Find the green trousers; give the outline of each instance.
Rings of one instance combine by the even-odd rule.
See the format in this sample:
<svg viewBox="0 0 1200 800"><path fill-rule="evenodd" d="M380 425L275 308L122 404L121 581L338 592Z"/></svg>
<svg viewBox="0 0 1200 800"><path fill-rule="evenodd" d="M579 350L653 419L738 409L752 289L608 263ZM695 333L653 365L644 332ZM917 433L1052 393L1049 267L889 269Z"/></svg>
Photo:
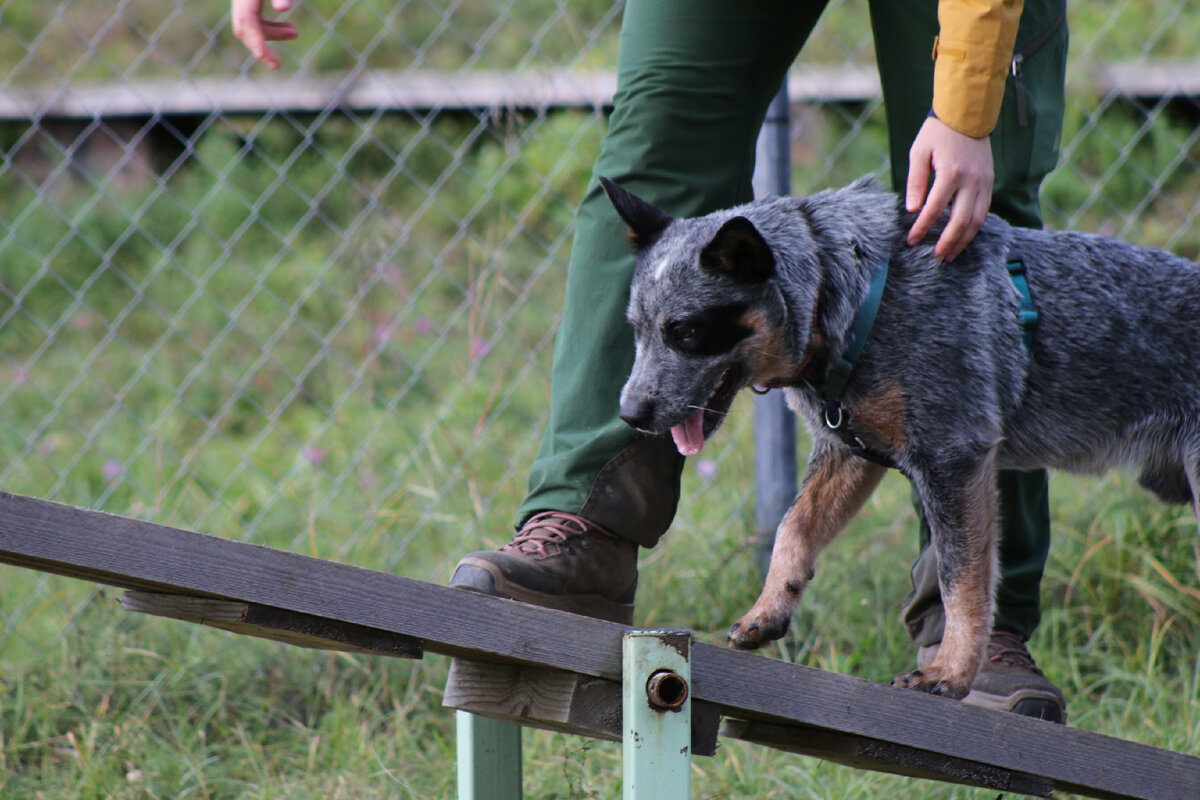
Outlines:
<svg viewBox="0 0 1200 800"><path fill-rule="evenodd" d="M723 0L629 0L625 6L618 61L618 83L609 127L576 221L575 238L568 268L564 313L554 352L550 422L531 472L529 491L518 522L543 509L579 513L641 545L652 547L669 527L679 500L682 463L669 437L642 437L618 418L618 396L633 361L632 333L624 318L633 263L623 228L595 179L602 174L674 215L693 216L750 200L757 135L770 100L813 29L826 3L785 0L733 3ZM1062 119L1066 29L1023 63L1024 113L1017 119L1014 82L1010 78L1000 122L992 138L996 175L992 210L1015 224L1040 227L1038 187L1056 161ZM909 147L931 108L936 0L871 0L869 5L889 132L894 186L904 188ZM1038 587L1048 548L1048 515L1044 473L1004 475L1001 505L1004 521L997 623L1027 636L1038 622ZM939 640L942 620L933 557L926 528L922 542L928 552L914 568L915 592L904 618L918 644ZM1026 0L1016 50L1037 37L1061 11L1064 0Z"/></svg>

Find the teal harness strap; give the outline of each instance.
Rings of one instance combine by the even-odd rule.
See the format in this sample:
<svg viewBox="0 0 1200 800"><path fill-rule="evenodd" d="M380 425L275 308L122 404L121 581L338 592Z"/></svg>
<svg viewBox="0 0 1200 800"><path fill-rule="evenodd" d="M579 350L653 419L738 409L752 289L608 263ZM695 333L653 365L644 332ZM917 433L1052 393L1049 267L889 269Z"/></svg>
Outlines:
<svg viewBox="0 0 1200 800"><path fill-rule="evenodd" d="M889 260L885 257L877 266L865 297L855 316L851 341L831 369L822 385L816 389L816 394L827 403L839 401L857 365L858 360L872 329L881 301L889 270ZM1019 318L1026 352L1031 354L1034 335L1039 319L1027 278L1022 256L1010 254L1006 266L1010 279L1020 298Z"/></svg>
<svg viewBox="0 0 1200 800"><path fill-rule="evenodd" d="M820 387L809 387L809 391L823 402L825 423L849 448L853 454L890 468L898 467L891 457L873 449L851 430L849 413L841 406L840 399L855 370L859 358L872 329L881 301L889 270L889 260L885 257L876 268L866 295L855 316L851 340L844 352L830 370ZM1038 313L1034 305L1022 257L1010 254L1006 266L1011 281L1020 298L1019 318L1026 354L1031 356L1034 334L1038 321Z"/></svg>
<svg viewBox="0 0 1200 800"><path fill-rule="evenodd" d="M1026 275L1026 271L1022 258L1018 255L1010 256L1006 264L1010 279L1020 298L1019 318L1022 329L1024 345L1027 354L1031 354L1033 342L1034 333L1038 323L1038 313L1034 304Z"/></svg>
<svg viewBox="0 0 1200 800"><path fill-rule="evenodd" d="M820 387L809 390L823 403L824 420L828 428L836 434L851 451L855 455L890 468L897 466L888 455L872 449L850 429L850 414L841 406L840 399L857 365L858 360L871 332L881 301L889 271L889 259L885 257L877 266L870 282L866 296L856 312L850 342L830 370Z"/></svg>
<svg viewBox="0 0 1200 800"><path fill-rule="evenodd" d="M830 371L817 393L826 402L838 402L856 367L859 358L872 329L881 301L889 270L889 259L885 256L877 266L873 275L866 295L855 316L851 341Z"/></svg>

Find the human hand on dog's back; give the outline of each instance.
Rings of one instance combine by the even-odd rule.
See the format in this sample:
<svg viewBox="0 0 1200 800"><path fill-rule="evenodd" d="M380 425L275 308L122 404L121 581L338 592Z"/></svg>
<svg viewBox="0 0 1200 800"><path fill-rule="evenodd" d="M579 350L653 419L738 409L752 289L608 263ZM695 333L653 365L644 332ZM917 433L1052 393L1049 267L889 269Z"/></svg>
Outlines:
<svg viewBox="0 0 1200 800"><path fill-rule="evenodd" d="M907 244L912 247L921 241L944 210L950 209L949 221L935 247L934 254L940 260L951 261L963 251L985 221L990 205L994 176L991 148L989 137L975 138L957 131L932 115L925 120L910 149L909 169L906 190L906 209L911 212L921 211L907 236ZM928 185L932 172L933 186Z"/></svg>
<svg viewBox="0 0 1200 800"><path fill-rule="evenodd" d="M264 20L262 16L263 0L231 0L231 20L234 34L258 60L276 70L280 65L279 57L265 42L291 40L297 38L299 32L293 23L275 20ZM272 0L271 4L274 11L283 13L292 7L291 0Z"/></svg>

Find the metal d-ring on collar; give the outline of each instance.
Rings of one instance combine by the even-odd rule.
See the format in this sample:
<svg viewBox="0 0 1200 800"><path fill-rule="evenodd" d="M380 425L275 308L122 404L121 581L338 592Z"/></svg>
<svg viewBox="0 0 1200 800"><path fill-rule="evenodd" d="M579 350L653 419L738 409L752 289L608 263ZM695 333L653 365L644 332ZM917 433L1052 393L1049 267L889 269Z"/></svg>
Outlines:
<svg viewBox="0 0 1200 800"><path fill-rule="evenodd" d="M839 430L848 419L848 412L845 412L839 403L831 403L827 402L823 410L825 424L832 430ZM836 418L831 420L831 414L836 414Z"/></svg>
<svg viewBox="0 0 1200 800"><path fill-rule="evenodd" d="M873 274L865 297L858 309L853 324L851 340L837 360L816 392L824 401L839 401L854 371L873 326L881 301L889 270L890 260L885 256L877 266Z"/></svg>
<svg viewBox="0 0 1200 800"><path fill-rule="evenodd" d="M889 259L885 256L876 267L864 299L856 312L850 342L835 363L820 386L810 391L823 402L823 415L826 426L840 437L854 455L888 467L896 467L895 462L888 456L870 448L849 429L850 414L841 404L840 400L845 388L852 376L874 323L882 298L889 271Z"/></svg>
<svg viewBox="0 0 1200 800"><path fill-rule="evenodd" d="M855 317L851 342L819 388L809 388L810 393L823 402L823 415L826 426L837 434L855 455L890 468L898 466L890 457L869 447L849 429L851 415L841 404L840 399L857 363L874 323L888 275L889 262L885 257L876 268L866 296ZM1005 266L1018 297L1018 318L1022 331L1022 339L1027 356L1032 354L1034 335L1038 322L1038 313L1032 297L1022 256L1009 252Z"/></svg>

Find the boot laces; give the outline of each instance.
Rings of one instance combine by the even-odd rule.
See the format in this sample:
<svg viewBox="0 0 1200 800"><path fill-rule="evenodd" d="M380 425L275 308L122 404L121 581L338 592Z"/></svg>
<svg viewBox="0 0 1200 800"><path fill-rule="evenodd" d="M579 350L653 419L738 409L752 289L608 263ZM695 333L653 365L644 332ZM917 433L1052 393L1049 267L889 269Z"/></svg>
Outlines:
<svg viewBox="0 0 1200 800"><path fill-rule="evenodd" d="M501 547L502 551L517 551L544 557L564 552L572 555L574 551L571 540L580 538L588 534L599 534L610 537L614 536L608 530L583 517L563 512L548 511L536 514L527 521L510 542Z"/></svg>
<svg viewBox="0 0 1200 800"><path fill-rule="evenodd" d="M1036 665L1032 657L1019 636L1008 631L996 630L992 634L988 644L988 660L993 663L999 663L1032 671L1041 675L1041 671Z"/></svg>

